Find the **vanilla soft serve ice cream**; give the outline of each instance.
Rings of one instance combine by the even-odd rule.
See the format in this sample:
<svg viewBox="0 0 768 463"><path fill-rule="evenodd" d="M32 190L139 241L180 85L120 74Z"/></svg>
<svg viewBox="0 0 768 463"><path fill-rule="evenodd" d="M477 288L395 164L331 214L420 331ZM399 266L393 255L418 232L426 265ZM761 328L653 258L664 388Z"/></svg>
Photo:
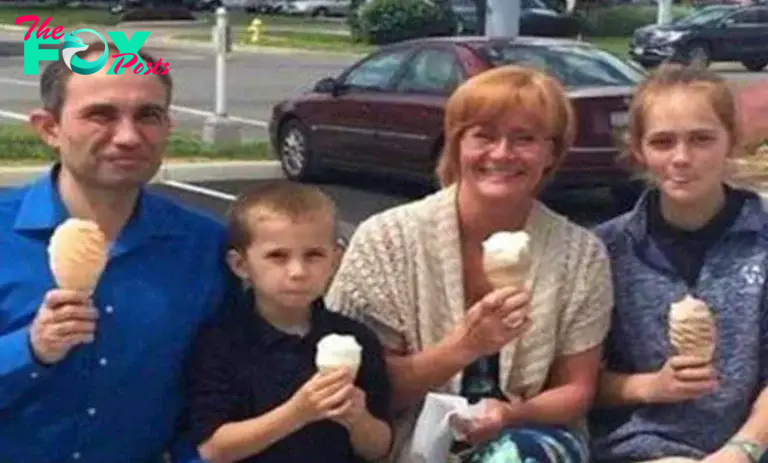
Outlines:
<svg viewBox="0 0 768 463"><path fill-rule="evenodd" d="M362 360L362 347L357 341L353 335L329 334L324 337L318 342L315 362L319 371L324 372L343 367L348 368L355 373L358 369Z"/></svg>
<svg viewBox="0 0 768 463"><path fill-rule="evenodd" d="M521 287L525 285L532 260L530 246L530 236L524 231L501 231L493 234L483 242L483 264L486 275L490 283L496 288L511 286L517 286Z"/></svg>
<svg viewBox="0 0 768 463"><path fill-rule="evenodd" d="M95 222L83 219L69 218L56 228L51 237L48 248L49 264L55 280L59 288L86 291L93 291L107 263L108 257L108 245L107 238Z"/></svg>
<svg viewBox="0 0 768 463"><path fill-rule="evenodd" d="M706 303L687 294L683 299L670 305L669 320L669 330L670 342L679 355L683 355L699 357L710 361L714 353L716 342L716 325L710 309Z"/></svg>

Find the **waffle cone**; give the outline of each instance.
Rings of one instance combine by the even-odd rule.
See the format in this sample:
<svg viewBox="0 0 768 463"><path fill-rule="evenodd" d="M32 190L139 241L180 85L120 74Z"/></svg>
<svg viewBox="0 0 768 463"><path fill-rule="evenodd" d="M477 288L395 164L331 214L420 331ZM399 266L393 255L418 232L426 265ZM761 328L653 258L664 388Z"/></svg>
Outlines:
<svg viewBox="0 0 768 463"><path fill-rule="evenodd" d="M70 218L59 226L54 232L51 238L48 249L49 257L49 264L58 288L92 292L96 285L107 263L108 249L107 239L95 222L79 219Z"/></svg>
<svg viewBox="0 0 768 463"><path fill-rule="evenodd" d="M684 300L672 305L670 316L669 329L670 342L678 355L693 356L709 360L713 357L716 345L717 332L714 319L707 305L702 301L687 296Z"/></svg>

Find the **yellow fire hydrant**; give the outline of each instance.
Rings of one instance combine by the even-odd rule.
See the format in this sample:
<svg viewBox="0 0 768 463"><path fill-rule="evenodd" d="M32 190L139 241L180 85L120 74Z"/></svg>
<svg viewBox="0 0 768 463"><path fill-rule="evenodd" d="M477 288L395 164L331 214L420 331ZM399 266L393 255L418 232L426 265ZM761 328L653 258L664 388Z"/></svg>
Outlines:
<svg viewBox="0 0 768 463"><path fill-rule="evenodd" d="M262 21L258 18L254 18L247 29L250 33L250 43L255 43L259 41L262 29L262 25L263 25Z"/></svg>

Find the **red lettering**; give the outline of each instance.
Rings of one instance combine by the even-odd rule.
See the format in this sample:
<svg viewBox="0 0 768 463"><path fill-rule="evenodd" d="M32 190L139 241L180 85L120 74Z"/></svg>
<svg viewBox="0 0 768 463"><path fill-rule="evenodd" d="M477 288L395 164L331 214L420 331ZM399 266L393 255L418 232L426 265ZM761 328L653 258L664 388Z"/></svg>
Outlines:
<svg viewBox="0 0 768 463"><path fill-rule="evenodd" d="M36 34L36 36L39 40L41 37L48 40L51 30L47 26L50 22L52 18L53 17L48 17L46 20L41 23Z"/></svg>
<svg viewBox="0 0 768 463"><path fill-rule="evenodd" d="M164 75L168 74L168 73L171 69L171 68L166 62L165 66L165 70L164 71L160 73L160 75Z"/></svg>
<svg viewBox="0 0 768 463"><path fill-rule="evenodd" d="M131 68L138 60L137 56L133 53L124 53L120 54L112 55L113 58L120 58L120 59L115 68L115 73L118 74L120 73L120 68ZM126 56L132 56L131 60L127 64L123 64Z"/></svg>
<svg viewBox="0 0 768 463"><path fill-rule="evenodd" d="M56 26L53 31L52 34L52 38L58 40L60 40L64 35L63 27L61 26Z"/></svg>
<svg viewBox="0 0 768 463"><path fill-rule="evenodd" d="M134 70L134 74L136 75L139 75L144 67L145 66L141 63L139 63L135 66Z"/></svg>
<svg viewBox="0 0 768 463"><path fill-rule="evenodd" d="M164 73L163 71L165 68L170 69L170 67L168 67L168 63L164 63L162 59L159 59L155 64L152 69L152 74L155 75L163 75L167 74L167 69Z"/></svg>
<svg viewBox="0 0 768 463"><path fill-rule="evenodd" d="M15 25L20 25L25 22L29 22L29 21L33 22L32 26L29 29L24 37L24 41L28 40L32 32L38 24L39 18L37 15L24 15L19 17L15 21Z"/></svg>
<svg viewBox="0 0 768 463"><path fill-rule="evenodd" d="M28 30L24 37L25 41L29 39L33 31L37 28L36 37L46 39L52 38L58 40L64 36L64 31L62 26L58 26L51 30L48 26L53 17L49 17L42 22L38 28L39 17L35 15L25 15L19 17L15 20L15 24L20 25L25 22L31 21L33 24Z"/></svg>

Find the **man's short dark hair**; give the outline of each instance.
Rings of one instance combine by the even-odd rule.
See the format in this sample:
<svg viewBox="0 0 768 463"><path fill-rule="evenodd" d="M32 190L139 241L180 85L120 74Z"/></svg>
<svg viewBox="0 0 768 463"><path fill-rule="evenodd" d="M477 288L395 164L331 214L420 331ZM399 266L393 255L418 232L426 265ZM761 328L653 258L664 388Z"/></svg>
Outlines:
<svg viewBox="0 0 768 463"><path fill-rule="evenodd" d="M65 65L60 49L59 59L50 63L43 72L40 79L40 94L43 106L58 119L60 117L66 96L67 83L73 72ZM88 44L88 49L75 53L79 58L84 59L93 54L100 53L108 48L110 57L115 54L116 46L110 42L106 45L100 41ZM173 85L170 73L163 75L158 74L153 77L159 78L166 90L166 104L170 105L172 94ZM159 60L149 53L138 50L137 54L148 66L153 67ZM134 72L131 70L125 70L122 72Z"/></svg>

